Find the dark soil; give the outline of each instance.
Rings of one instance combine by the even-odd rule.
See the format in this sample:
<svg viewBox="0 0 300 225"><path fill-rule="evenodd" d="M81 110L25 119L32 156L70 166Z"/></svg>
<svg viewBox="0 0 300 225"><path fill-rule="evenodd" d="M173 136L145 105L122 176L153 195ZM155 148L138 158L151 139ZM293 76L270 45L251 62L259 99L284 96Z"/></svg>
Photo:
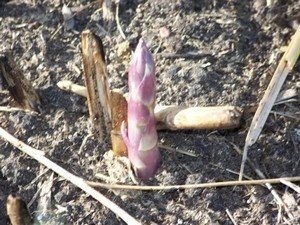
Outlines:
<svg viewBox="0 0 300 225"><path fill-rule="evenodd" d="M277 0L273 6L267 8L264 0L225 0L215 1L193 0L130 0L121 2L119 19L130 46L133 50L142 35L154 55L157 67L157 103L197 106L234 105L246 108L257 105L264 92L282 54L280 48L288 43L300 22L300 2L293 0ZM121 183L132 183L125 165L111 156L109 143L101 143L91 136L79 152L81 145L88 132L88 114L86 100L82 97L59 89L56 84L62 80L69 80L83 85L80 33L85 29L89 28L103 39L106 54L111 88L122 88L126 90L128 58L117 52L123 40L115 24L109 24L102 19L102 14L97 1L67 1L75 14L75 27L69 31L65 29L61 11L63 5L61 0L28 1L14 0L0 6L0 51L11 50L18 65L43 98L43 110L39 115L23 112L0 112L0 125L13 135L31 146L44 151L49 158L69 171L88 180L99 181L97 174L103 174ZM274 185L295 220L289 218L285 209L281 211L272 194L264 186L249 186L148 192L99 190L106 196L144 224L232 224L225 210L229 210L238 224L276 224L279 217L279 225L287 221L294 225L300 223L300 195L283 185ZM5 141L0 140L0 225L5 225L5 201L8 193L17 192L28 204L33 216L44 224L125 224L115 214L71 184L50 171ZM229 180L236 180L238 176L227 170L240 171L241 156L234 150L233 144L242 149L253 114L247 113L240 129L225 131L159 132L160 140L164 145L195 153L199 157L192 157L175 152L162 150L163 165L149 185L187 184ZM259 140L250 150L249 157L268 178L300 175L300 129L299 120L277 114L270 114ZM281 90L300 87L300 64L298 62ZM299 97L296 102L275 106L273 110L299 116ZM0 80L0 106L15 105L6 91L2 89ZM197 57L178 58L166 57L166 53L185 55L191 52L198 53ZM168 38L161 38L159 31L164 25L172 32ZM247 164L245 174L255 179L260 179ZM48 187L48 199L45 204L43 194ZM41 217L41 207L46 207L47 211Z"/></svg>

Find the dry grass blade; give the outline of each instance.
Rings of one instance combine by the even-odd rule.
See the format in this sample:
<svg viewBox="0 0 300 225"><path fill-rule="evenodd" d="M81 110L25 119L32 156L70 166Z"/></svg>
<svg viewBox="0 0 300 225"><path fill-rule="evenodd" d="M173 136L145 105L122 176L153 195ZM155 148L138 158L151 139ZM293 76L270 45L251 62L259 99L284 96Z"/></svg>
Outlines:
<svg viewBox="0 0 300 225"><path fill-rule="evenodd" d="M282 181L280 182L284 184L295 191L300 194L300 187L296 185L289 181L284 180L280 180Z"/></svg>
<svg viewBox="0 0 300 225"><path fill-rule="evenodd" d="M116 16L115 14L116 19L117 27L120 33L121 36L124 40L128 40L126 38L126 36L123 31L120 23L119 16L119 3L117 3L116 6Z"/></svg>
<svg viewBox="0 0 300 225"><path fill-rule="evenodd" d="M267 179L253 180L231 181L218 182L206 183L191 184L181 185L157 186L146 186L115 184L109 184L96 182L86 181L89 185L93 187L97 187L107 189L116 189L131 190L152 191L165 191L183 189L209 188L222 187L236 186L257 185L266 184L264 183L276 184L281 183L281 180L289 181L293 182L300 181L300 176L296 177L289 177L279 178Z"/></svg>
<svg viewBox="0 0 300 225"><path fill-rule="evenodd" d="M240 171L239 180L242 180L245 163L247 158L248 148L257 141L258 138L265 123L273 105L286 78L288 74L292 69L298 58L300 53L300 28L299 26L289 45L287 50L281 59L266 91L262 99L259 104L258 108L254 116L249 130L246 138L242 160Z"/></svg>
<svg viewBox="0 0 300 225"><path fill-rule="evenodd" d="M17 148L23 152L27 154L48 168L52 170L59 175L72 183L101 203L112 211L118 216L124 220L127 224L134 225L140 225L141 223L136 220L125 211L113 202L100 193L90 186L82 179L74 175L56 164L47 158L40 154L37 154L39 151L29 146L17 139L7 132L0 126L0 137L10 143Z"/></svg>
<svg viewBox="0 0 300 225"><path fill-rule="evenodd" d="M238 225L234 219L233 215L232 215L228 209L225 210L228 216L233 224L234 225Z"/></svg>

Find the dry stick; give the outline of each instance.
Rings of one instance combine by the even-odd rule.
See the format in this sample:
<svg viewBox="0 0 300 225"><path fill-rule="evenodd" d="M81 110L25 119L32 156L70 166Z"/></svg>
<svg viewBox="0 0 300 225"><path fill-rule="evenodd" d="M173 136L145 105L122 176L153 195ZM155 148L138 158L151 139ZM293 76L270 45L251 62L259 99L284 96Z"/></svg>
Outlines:
<svg viewBox="0 0 300 225"><path fill-rule="evenodd" d="M118 216L124 220L127 224L134 225L140 225L141 223L136 220L125 211L107 198L103 195L90 186L81 178L74 175L40 154L36 154L37 150L27 145L14 137L6 131L0 126L0 136L5 140L23 152L27 154L48 168L52 170L59 175L72 183L84 191L112 211Z"/></svg>
<svg viewBox="0 0 300 225"><path fill-rule="evenodd" d="M244 147L242 160L239 177L239 180L242 180L245 163L247 158L248 148L257 141L258 138L265 123L273 105L284 82L286 78L288 73L292 70L297 60L300 53L300 26L299 26L289 45L287 50L281 59L276 70L264 95L260 103L251 123L250 128L247 135Z"/></svg>
<svg viewBox="0 0 300 225"><path fill-rule="evenodd" d="M151 191L165 191L174 190L191 189L204 188L225 187L234 186L255 185L259 185L267 183L276 184L281 183L281 180L289 181L294 182L300 181L300 176L296 176L298 177L285 177L281 178L265 179L256 180L228 181L219 182L205 183L191 184L179 185L157 186L140 186L136 185L116 184L112 184L102 183L98 182L86 181L86 183L93 187L97 187L107 189L117 189L130 190Z"/></svg>
<svg viewBox="0 0 300 225"><path fill-rule="evenodd" d="M69 80L62 80L57 83L57 85L60 89L71 92L78 95L85 97L87 97L87 88L84 86L76 84ZM299 95L297 89L288 89L279 94L274 105L276 104L280 104L284 103L289 100ZM168 107L170 107L169 105Z"/></svg>
<svg viewBox="0 0 300 225"><path fill-rule="evenodd" d="M274 105L277 105L287 102L293 98L298 96L299 94L297 88L290 88L292 89L288 89L281 92L279 94ZM297 101L296 98L295 100Z"/></svg>
<svg viewBox="0 0 300 225"><path fill-rule="evenodd" d="M88 94L88 91L86 87L81 85L76 84L69 80L62 80L57 83L57 85L60 89L73 93L87 98Z"/></svg>
<svg viewBox="0 0 300 225"><path fill-rule="evenodd" d="M179 58L190 59L198 59L212 55L212 53L204 51L200 51L198 52L189 52L181 54L175 53L160 53L154 54L154 56L160 58L175 59Z"/></svg>

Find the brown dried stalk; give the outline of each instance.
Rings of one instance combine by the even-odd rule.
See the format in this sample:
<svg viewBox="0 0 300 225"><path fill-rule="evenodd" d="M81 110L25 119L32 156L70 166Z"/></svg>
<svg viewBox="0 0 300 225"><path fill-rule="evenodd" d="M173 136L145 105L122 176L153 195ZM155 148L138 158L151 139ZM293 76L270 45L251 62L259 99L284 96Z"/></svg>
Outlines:
<svg viewBox="0 0 300 225"><path fill-rule="evenodd" d="M33 225L33 221L27 207L26 203L19 197L11 194L11 195L8 196L6 204L7 214L9 218L12 225Z"/></svg>
<svg viewBox="0 0 300 225"><path fill-rule="evenodd" d="M112 128L111 135L112 147L113 151L116 156L127 156L127 149L122 137L121 136L121 130L120 132L122 122L127 120L127 103L125 98L124 98L122 93L117 90L112 90L114 91L111 91L112 121Z"/></svg>
<svg viewBox="0 0 300 225"><path fill-rule="evenodd" d="M104 54L102 43L99 37L94 35L91 31L87 30L82 32L82 45L84 72L84 76L87 89L87 94L88 104L90 116L91 125L95 132L102 141L105 132L107 135L110 131L110 122L111 114L108 85L107 80L107 76L105 63ZM105 125L105 129L103 126L103 120Z"/></svg>
<svg viewBox="0 0 300 225"><path fill-rule="evenodd" d="M22 108L35 111L40 111L41 107L41 101L39 96L29 81L25 77L21 70L17 66L11 54L6 52L0 56L0 77L2 77L4 84L8 89L10 93L14 99Z"/></svg>

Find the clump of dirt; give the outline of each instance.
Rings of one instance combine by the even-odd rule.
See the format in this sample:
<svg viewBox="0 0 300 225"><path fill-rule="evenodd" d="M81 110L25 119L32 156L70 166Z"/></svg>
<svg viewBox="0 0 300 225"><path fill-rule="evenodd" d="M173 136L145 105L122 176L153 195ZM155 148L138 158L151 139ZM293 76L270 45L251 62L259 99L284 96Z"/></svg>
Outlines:
<svg viewBox="0 0 300 225"><path fill-rule="evenodd" d="M246 108L257 105L266 88L280 56L282 46L287 45L299 22L300 2L278 0L271 6L266 6L266 1L257 0L253 1L225 0L218 1L176 0L171 1L153 0L121 1L119 16L121 25L132 51L141 35L145 38L157 64L157 103L168 105L174 104L195 106L234 105ZM65 30L62 12L63 2L58 0L32 1L14 0L0 6L0 51L11 50L18 65L43 98L43 110L39 115L23 112L0 112L0 126L29 145L45 152L46 156L71 172L87 180L100 181L106 177L105 182L132 182L126 164L111 157L109 143L101 143L92 136L82 145L88 133L88 115L86 101L83 97L62 91L55 85L62 80L70 80L79 84L83 84L80 36L83 29L90 29L102 38L106 54L111 88L126 88L129 59L123 58L118 48L124 42L114 22L110 24L103 20L98 1L65 1L74 13L75 24L73 29ZM152 191L100 191L144 224L233 224L225 211L230 212L238 224L275 224L280 215L292 224L300 222L300 199L298 194L282 185L274 185L291 215L284 209L280 214L280 207L270 192L262 186L211 188L190 190ZM163 164L158 173L149 183L154 185L187 184L238 179L234 171L240 171L241 156L235 151L235 145L241 149L253 114L248 114L240 129L229 131L202 132L198 131L177 132L165 131L159 133L160 142L167 146L195 153L197 158L162 149ZM249 152L249 157L268 178L300 175L300 124L293 114L299 116L299 97L297 101L274 106L275 113L270 115L260 138ZM31 202L29 208L36 220L40 219L41 192L53 174L38 163L0 139L0 208L4 209L6 197L11 192L19 193L27 203ZM120 218L68 182L54 174L50 187L49 208L43 224L125 224ZM293 71L288 77L282 89L299 88L300 63L297 63ZM0 105L5 106L14 104L6 91L2 89L0 80ZM258 176L247 164L245 174L258 180ZM169 37L162 37L159 30L165 26L170 32ZM0 210L0 224L5 224L5 211Z"/></svg>

